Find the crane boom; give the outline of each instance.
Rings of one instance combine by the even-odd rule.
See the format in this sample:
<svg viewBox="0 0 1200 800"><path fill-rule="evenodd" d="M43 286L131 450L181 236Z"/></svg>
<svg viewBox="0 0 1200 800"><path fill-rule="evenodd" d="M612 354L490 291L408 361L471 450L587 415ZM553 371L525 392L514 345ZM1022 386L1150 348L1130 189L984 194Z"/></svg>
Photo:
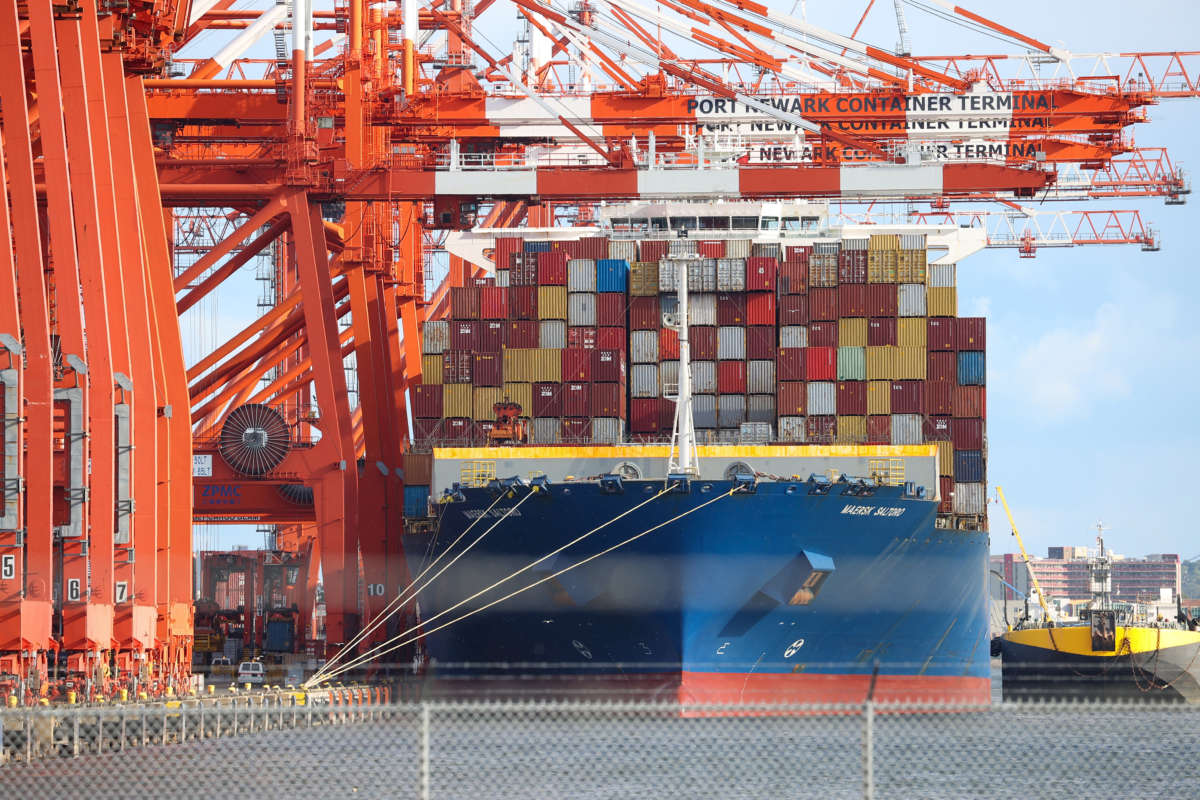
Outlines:
<svg viewBox="0 0 1200 800"><path fill-rule="evenodd" d="M1009 521L1012 533L1017 542L1032 583L1033 587L1037 594L1038 600L1046 619L1049 620L1050 616L1049 609L1035 574L1028 554L1025 548L1014 519L1001 487L996 487L997 494L1004 508Z"/></svg>

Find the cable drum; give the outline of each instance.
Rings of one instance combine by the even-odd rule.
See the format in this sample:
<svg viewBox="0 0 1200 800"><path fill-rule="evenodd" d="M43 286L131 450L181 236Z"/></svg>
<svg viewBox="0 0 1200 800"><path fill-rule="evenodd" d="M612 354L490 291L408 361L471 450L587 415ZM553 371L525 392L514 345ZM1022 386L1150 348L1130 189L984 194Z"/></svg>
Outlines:
<svg viewBox="0 0 1200 800"><path fill-rule="evenodd" d="M241 474L256 476L266 474L280 465L291 448L289 428L283 417L277 410L262 404L249 404L238 407L230 413L222 426L218 448L222 457L230 467Z"/></svg>

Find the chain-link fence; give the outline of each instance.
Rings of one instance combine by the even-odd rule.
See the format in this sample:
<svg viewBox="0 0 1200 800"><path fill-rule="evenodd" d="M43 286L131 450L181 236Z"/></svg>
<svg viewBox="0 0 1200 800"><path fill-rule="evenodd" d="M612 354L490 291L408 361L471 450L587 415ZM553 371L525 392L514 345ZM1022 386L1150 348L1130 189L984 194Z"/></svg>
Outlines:
<svg viewBox="0 0 1200 800"><path fill-rule="evenodd" d="M37 709L1 711L5 763L0 766L0 798L80 797L297 798L321 797L508 798L976 798L1200 798L1200 713L1192 706L1051 703L974 706L887 705L841 706L685 706L657 703L478 701L362 706L286 703Z"/></svg>

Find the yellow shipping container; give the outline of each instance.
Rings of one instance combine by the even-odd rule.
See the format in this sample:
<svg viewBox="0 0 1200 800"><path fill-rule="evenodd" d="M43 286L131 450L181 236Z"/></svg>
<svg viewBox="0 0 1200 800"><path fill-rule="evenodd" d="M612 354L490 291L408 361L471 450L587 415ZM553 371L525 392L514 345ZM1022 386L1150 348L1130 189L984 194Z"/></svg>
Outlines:
<svg viewBox="0 0 1200 800"><path fill-rule="evenodd" d="M503 389L498 387L475 387L473 395L473 418L477 421L483 421L496 420L494 405L503 399Z"/></svg>
<svg viewBox="0 0 1200 800"><path fill-rule="evenodd" d="M443 417L472 417L472 384L446 384L443 389Z"/></svg>
<svg viewBox="0 0 1200 800"><path fill-rule="evenodd" d="M864 443L867 437L866 424L866 416L837 416L836 443Z"/></svg>
<svg viewBox="0 0 1200 800"><path fill-rule="evenodd" d="M868 318L843 318L839 320L838 343L840 347L866 347L868 340Z"/></svg>
<svg viewBox="0 0 1200 800"><path fill-rule="evenodd" d="M925 283L927 271L927 253L925 249L919 250L898 250L898 277L900 283Z"/></svg>
<svg viewBox="0 0 1200 800"><path fill-rule="evenodd" d="M523 383L544 382L559 382L561 378L561 350L548 348L510 348L504 351L504 377L506 381Z"/></svg>
<svg viewBox="0 0 1200 800"><path fill-rule="evenodd" d="M505 382L503 386L503 394L504 398L519 405L522 410L522 416L528 417L532 416L532 384L521 382Z"/></svg>
<svg viewBox="0 0 1200 800"><path fill-rule="evenodd" d="M954 317L957 313L957 296L955 287L929 287L927 291L927 312L930 317Z"/></svg>
<svg viewBox="0 0 1200 800"><path fill-rule="evenodd" d="M923 347L897 347L896 360L893 374L895 380L925 380L927 369L927 350Z"/></svg>
<svg viewBox="0 0 1200 800"><path fill-rule="evenodd" d="M893 380L894 378L897 346L867 346L866 351L866 376L868 381L876 381Z"/></svg>
<svg viewBox="0 0 1200 800"><path fill-rule="evenodd" d="M657 296L659 292L659 262L633 262L630 266L630 295L635 296Z"/></svg>
<svg viewBox="0 0 1200 800"><path fill-rule="evenodd" d="M938 453L938 464L940 476L952 477L954 473L954 450L952 442L948 441L937 441Z"/></svg>
<svg viewBox="0 0 1200 800"><path fill-rule="evenodd" d="M903 347L927 347L927 320L923 317L902 317L897 319L897 345Z"/></svg>
<svg viewBox="0 0 1200 800"><path fill-rule="evenodd" d="M439 384L443 383L443 355L424 355L421 360L422 370L422 383L430 385Z"/></svg>
<svg viewBox="0 0 1200 800"><path fill-rule="evenodd" d="M872 415L887 415L891 413L890 401L891 393L891 382L887 380L873 380L868 382L867 391L867 414Z"/></svg>
<svg viewBox="0 0 1200 800"><path fill-rule="evenodd" d="M885 250L890 250L894 251L899 249L899 235L893 234L873 234L869 236L868 247L868 251Z"/></svg>
<svg viewBox="0 0 1200 800"><path fill-rule="evenodd" d="M567 301L568 294L566 286L538 286L538 316L540 320L555 319L567 320Z"/></svg>
<svg viewBox="0 0 1200 800"><path fill-rule="evenodd" d="M868 251L868 283L897 283L897 251L885 250Z"/></svg>

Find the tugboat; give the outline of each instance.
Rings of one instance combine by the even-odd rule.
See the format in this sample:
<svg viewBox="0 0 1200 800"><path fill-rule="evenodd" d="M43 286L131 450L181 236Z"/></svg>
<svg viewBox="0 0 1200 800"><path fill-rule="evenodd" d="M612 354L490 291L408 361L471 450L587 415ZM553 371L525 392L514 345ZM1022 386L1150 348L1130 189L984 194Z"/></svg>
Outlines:
<svg viewBox="0 0 1200 800"><path fill-rule="evenodd" d="M1185 613L1178 595L1174 620L1152 615L1146 606L1134 603L1114 603L1111 594L1111 559L1104 545L1102 526L1098 526L1097 551L1089 560L1090 606L1079 613L1077 621L1055 622L1051 614L1001 489L996 490L1007 514L1043 613L1041 621L1031 622L1028 615L998 640L1002 666L1002 688L1004 700L1126 700L1200 703L1200 620Z"/></svg>

